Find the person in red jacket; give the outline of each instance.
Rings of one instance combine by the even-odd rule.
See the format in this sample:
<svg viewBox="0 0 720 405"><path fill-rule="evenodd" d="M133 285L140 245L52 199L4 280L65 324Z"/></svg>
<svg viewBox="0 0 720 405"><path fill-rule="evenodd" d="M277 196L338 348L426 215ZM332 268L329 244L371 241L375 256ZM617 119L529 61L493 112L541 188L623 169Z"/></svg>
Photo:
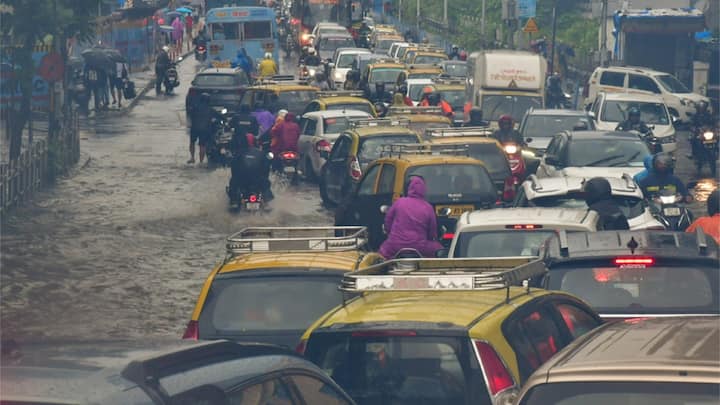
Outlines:
<svg viewBox="0 0 720 405"><path fill-rule="evenodd" d="M288 151L298 152L298 142L300 134L300 128L295 119L295 114L288 112L282 122L271 130L271 135L273 139L271 143L271 151L275 156L274 161L276 165L280 163L280 153Z"/></svg>
<svg viewBox="0 0 720 405"><path fill-rule="evenodd" d="M707 200L707 208L708 216L696 219L686 230L686 232L695 232L698 227L702 229L705 234L712 236L720 244L720 189L716 188L709 196Z"/></svg>

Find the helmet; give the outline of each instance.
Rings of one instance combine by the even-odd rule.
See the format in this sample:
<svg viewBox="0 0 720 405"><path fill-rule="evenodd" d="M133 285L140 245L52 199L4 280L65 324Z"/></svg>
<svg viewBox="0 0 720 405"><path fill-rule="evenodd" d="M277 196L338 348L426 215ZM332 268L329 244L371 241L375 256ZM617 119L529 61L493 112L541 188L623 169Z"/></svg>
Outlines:
<svg viewBox="0 0 720 405"><path fill-rule="evenodd" d="M170 50L169 46L165 45L162 48L163 51L165 52L169 52Z"/></svg>
<svg viewBox="0 0 720 405"><path fill-rule="evenodd" d="M316 53L316 51L314 47L310 47L307 49L307 53L310 55L315 55Z"/></svg>
<svg viewBox="0 0 720 405"><path fill-rule="evenodd" d="M696 104L696 108L698 112L702 112L706 111L708 107L708 103L706 101L702 100Z"/></svg>
<svg viewBox="0 0 720 405"><path fill-rule="evenodd" d="M423 88L422 93L424 95L428 95L432 93L433 93L434 89L432 87L428 86L427 86Z"/></svg>
<svg viewBox="0 0 720 405"><path fill-rule="evenodd" d="M500 116L498 120L498 125L501 125L505 123L512 125L513 123L513 118L509 115L505 114L505 115Z"/></svg>
<svg viewBox="0 0 720 405"><path fill-rule="evenodd" d="M720 212L720 189L717 188L711 192L707 200L707 208L709 216L713 216L719 212Z"/></svg>
<svg viewBox="0 0 720 405"><path fill-rule="evenodd" d="M628 117L632 117L635 116L640 117L640 113L641 115L639 108L632 106L628 111Z"/></svg>
<svg viewBox="0 0 720 405"><path fill-rule="evenodd" d="M272 54L270 52L267 52L264 54L264 58L267 59L272 59Z"/></svg>
<svg viewBox="0 0 720 405"><path fill-rule="evenodd" d="M205 92L203 92L202 94L201 92L199 99L202 103L206 103L210 101L210 94Z"/></svg>
<svg viewBox="0 0 720 405"><path fill-rule="evenodd" d="M453 43L452 48L454 50L458 50L459 48L459 46L458 45L454 45Z"/></svg>
<svg viewBox="0 0 720 405"><path fill-rule="evenodd" d="M672 158L669 154L665 153L658 153L653 159L653 168L656 173L661 175L671 173L674 163Z"/></svg>
<svg viewBox="0 0 720 405"><path fill-rule="evenodd" d="M585 200L588 205L594 204L596 202L612 198L612 190L609 181L603 177L595 177L590 179L583 184L583 190L585 194Z"/></svg>

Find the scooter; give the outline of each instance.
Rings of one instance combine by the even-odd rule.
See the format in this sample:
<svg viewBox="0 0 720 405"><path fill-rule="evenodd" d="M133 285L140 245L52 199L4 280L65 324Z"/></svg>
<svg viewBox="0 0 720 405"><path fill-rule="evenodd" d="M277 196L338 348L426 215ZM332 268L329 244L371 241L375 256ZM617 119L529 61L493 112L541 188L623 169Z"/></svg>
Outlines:
<svg viewBox="0 0 720 405"><path fill-rule="evenodd" d="M709 127L702 127L695 130L693 134L693 158L699 176L702 172L703 166L707 163L710 168L712 176L715 177L717 172L718 150L718 128L713 129Z"/></svg>
<svg viewBox="0 0 720 405"><path fill-rule="evenodd" d="M266 196L264 192L264 185L260 182L256 181L253 185L237 190L233 193L230 192L230 185L226 186L226 193L228 196L231 210L236 211L246 211L256 213L266 210L266 205L272 198L272 196ZM223 155L227 162L231 162L233 158L232 152L229 150L223 150ZM272 153L267 153L266 156L268 160L272 160L274 156Z"/></svg>
<svg viewBox="0 0 720 405"><path fill-rule="evenodd" d="M176 66L177 66L177 62L172 62L166 71L164 82L165 90L166 95L172 94L174 88L179 86L180 82L179 83L179 78ZM179 61L182 59L181 57Z"/></svg>
<svg viewBox="0 0 720 405"><path fill-rule="evenodd" d="M195 59L200 62L205 62L207 58L207 49L205 44L198 44L195 49Z"/></svg>
<svg viewBox="0 0 720 405"><path fill-rule="evenodd" d="M212 136L208 141L206 147L206 152L209 162L225 166L229 165L229 161L226 156L226 151L230 150L232 139L232 128L230 127L231 117L231 113L224 107L220 112L220 119L214 118L212 122Z"/></svg>
<svg viewBox="0 0 720 405"><path fill-rule="evenodd" d="M683 231L692 223L694 219L692 214L688 208L683 202L683 196L675 194L668 190L664 190L654 197L650 202L650 206L653 217L663 224L667 230L679 231Z"/></svg>
<svg viewBox="0 0 720 405"><path fill-rule="evenodd" d="M277 158L279 163L276 166L276 171L282 175L289 180L292 185L298 184L299 178L298 170L297 170L299 163L299 154L294 151L282 151Z"/></svg>

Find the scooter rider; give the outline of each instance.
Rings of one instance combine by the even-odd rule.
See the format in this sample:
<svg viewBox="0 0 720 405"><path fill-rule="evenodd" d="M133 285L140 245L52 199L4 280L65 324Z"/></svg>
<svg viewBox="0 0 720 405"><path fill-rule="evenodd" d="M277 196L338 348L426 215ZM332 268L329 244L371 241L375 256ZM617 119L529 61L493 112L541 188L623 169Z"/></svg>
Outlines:
<svg viewBox="0 0 720 405"><path fill-rule="evenodd" d="M597 227L597 231L608 230L629 230L629 226L627 218L621 210L617 202L613 201L611 185L605 177L595 177L585 182L583 189L585 196L585 200L589 210L596 211L599 217Z"/></svg>
<svg viewBox="0 0 720 405"><path fill-rule="evenodd" d="M256 139L253 134L249 133L244 136L238 136L234 144L233 157L231 164L231 177L228 188L228 193L232 203L237 203L236 199L238 195L238 191L262 191L267 201L273 198L270 188L269 171L270 164L264 152L256 146Z"/></svg>
<svg viewBox="0 0 720 405"><path fill-rule="evenodd" d="M319 88L320 91L327 91L331 90L331 87L324 73L322 72L316 72L313 79L309 84L312 86Z"/></svg>
<svg viewBox="0 0 720 405"><path fill-rule="evenodd" d="M320 58L317 56L317 52L314 47L309 47L307 51L307 55L301 63L303 63L303 61L306 66L318 66L322 63L321 62Z"/></svg>
<svg viewBox="0 0 720 405"><path fill-rule="evenodd" d="M653 169L645 178L640 180L639 185L646 199L650 199L662 191L669 190L675 194L681 194L686 202L691 202L692 198L683 182L676 176L672 173L673 163L672 157L666 153L659 153L653 157Z"/></svg>
<svg viewBox="0 0 720 405"><path fill-rule="evenodd" d="M513 118L509 115L502 115L498 120L499 129L493 132L492 136L496 139L502 144L510 143L514 143L520 146L524 145L523 139L521 135L518 131L513 128Z"/></svg>
<svg viewBox="0 0 720 405"><path fill-rule="evenodd" d="M564 93L562 89L560 75L556 72L547 78L547 90L548 108L562 108L563 106L562 102L564 97Z"/></svg>
<svg viewBox="0 0 720 405"><path fill-rule="evenodd" d="M458 60L460 59L460 55L459 48L457 45L452 45L452 49L450 53L448 53L448 59L453 60Z"/></svg>
<svg viewBox="0 0 720 405"><path fill-rule="evenodd" d="M628 111L628 119L618 124L615 131L637 131L643 135L648 134L651 130L641 119L641 113L639 108L632 106Z"/></svg>
<svg viewBox="0 0 720 405"><path fill-rule="evenodd" d="M156 88L156 94L160 94L162 85L165 81L167 71L171 64L170 58L168 53L170 49L167 45L162 47L156 58L155 66L156 80L155 86Z"/></svg>
<svg viewBox="0 0 720 405"><path fill-rule="evenodd" d="M476 126L483 127L491 125L489 122L483 119L483 113L481 108L477 107L471 107L469 115L469 121L463 126L472 127L478 127Z"/></svg>
<svg viewBox="0 0 720 405"><path fill-rule="evenodd" d="M709 127L714 129L717 124L715 119L710 112L706 101L701 101L696 104L696 112L692 119L692 124L696 131L698 131L703 128Z"/></svg>
<svg viewBox="0 0 720 405"><path fill-rule="evenodd" d="M260 63L258 69L260 77L270 77L278 74L278 69L277 65L273 59L272 53L267 52L264 55L264 59Z"/></svg>

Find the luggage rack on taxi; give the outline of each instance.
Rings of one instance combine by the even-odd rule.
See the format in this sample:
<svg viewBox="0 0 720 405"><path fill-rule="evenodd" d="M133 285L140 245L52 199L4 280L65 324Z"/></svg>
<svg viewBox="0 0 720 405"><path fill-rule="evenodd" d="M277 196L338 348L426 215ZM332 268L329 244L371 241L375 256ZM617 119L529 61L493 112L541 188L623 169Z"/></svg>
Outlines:
<svg viewBox="0 0 720 405"><path fill-rule="evenodd" d="M391 106L388 110L388 115L417 115L421 114L434 115L442 115L442 108L435 106L420 106L412 107L408 106L398 107Z"/></svg>
<svg viewBox="0 0 720 405"><path fill-rule="evenodd" d="M275 84L281 82L285 83L294 82L301 82L292 75L274 75L269 77L262 77L258 79L258 84L262 85L265 84Z"/></svg>
<svg viewBox="0 0 720 405"><path fill-rule="evenodd" d="M326 91L318 91L316 94L316 98L337 97L363 97L364 93L362 91L352 90L328 90Z"/></svg>
<svg viewBox="0 0 720 405"><path fill-rule="evenodd" d="M354 128L360 127L387 126L406 126L406 127L410 125L410 120L406 118L389 118L367 119L350 119L350 126Z"/></svg>
<svg viewBox="0 0 720 405"><path fill-rule="evenodd" d="M302 251L344 251L362 249L366 244L368 239L367 228L363 226L327 226L323 227L248 227L228 237L226 241L227 259L242 254L256 252L291 251L295 252Z"/></svg>
<svg viewBox="0 0 720 405"><path fill-rule="evenodd" d="M419 143L417 144L395 144L383 145L380 154L381 157L401 157L403 154L408 155L443 155L466 156L470 156L470 152L467 145L451 145L424 143Z"/></svg>
<svg viewBox="0 0 720 405"><path fill-rule="evenodd" d="M543 260L533 257L504 257L502 258L416 259L398 259L386 261L355 272L345 274L342 279L339 288L344 293L395 291L474 291L507 289L507 300L510 300L510 287L524 285L530 291L528 280L541 276L548 271Z"/></svg>
<svg viewBox="0 0 720 405"><path fill-rule="evenodd" d="M440 76L433 78L432 77L433 84L453 85L460 84L464 85L466 83L466 79L459 78L455 77L444 76L440 75Z"/></svg>
<svg viewBox="0 0 720 405"><path fill-rule="evenodd" d="M492 131L490 127L462 127L458 128L430 128L425 130L425 138L428 139L435 137L446 137L481 136L488 137L492 136Z"/></svg>

